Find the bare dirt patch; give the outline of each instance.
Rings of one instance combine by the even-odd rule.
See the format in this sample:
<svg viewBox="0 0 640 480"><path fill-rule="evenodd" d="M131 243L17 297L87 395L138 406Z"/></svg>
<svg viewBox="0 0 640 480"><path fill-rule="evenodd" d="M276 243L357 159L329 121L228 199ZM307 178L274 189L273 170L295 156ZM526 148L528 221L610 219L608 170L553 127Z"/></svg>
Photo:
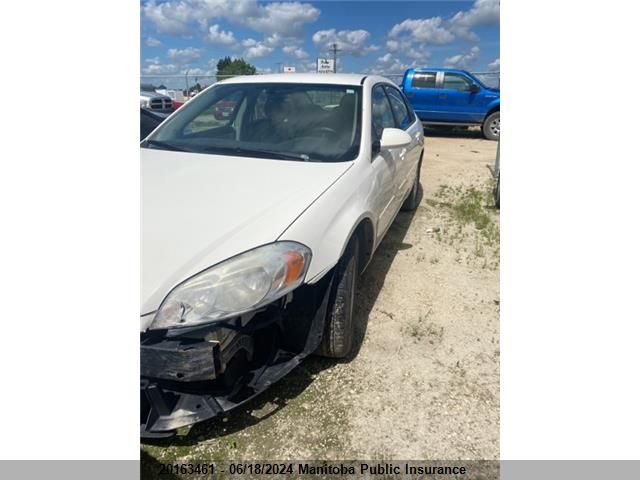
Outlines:
<svg viewBox="0 0 640 480"><path fill-rule="evenodd" d="M161 461L208 459L412 459L498 459L499 451L499 219L490 199L491 178L485 164L493 164L498 144L478 138L477 132L461 133L457 136L427 137L422 172L423 199L414 213L400 213L364 275L359 280L356 315L369 318L364 343L357 357L349 362L336 362L315 357L309 358L287 377L241 409L231 412L229 416L200 424L170 440L142 446L144 459Z"/></svg>

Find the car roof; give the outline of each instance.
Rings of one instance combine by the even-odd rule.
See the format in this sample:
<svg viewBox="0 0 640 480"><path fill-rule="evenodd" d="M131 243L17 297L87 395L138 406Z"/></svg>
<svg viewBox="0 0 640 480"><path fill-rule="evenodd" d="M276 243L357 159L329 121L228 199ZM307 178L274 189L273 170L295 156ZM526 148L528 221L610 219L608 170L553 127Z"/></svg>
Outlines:
<svg viewBox="0 0 640 480"><path fill-rule="evenodd" d="M250 75L234 77L223 80L217 83L298 83L319 84L342 85L360 85L362 81L368 75L364 74L344 74L322 73L283 73L281 74L270 74Z"/></svg>

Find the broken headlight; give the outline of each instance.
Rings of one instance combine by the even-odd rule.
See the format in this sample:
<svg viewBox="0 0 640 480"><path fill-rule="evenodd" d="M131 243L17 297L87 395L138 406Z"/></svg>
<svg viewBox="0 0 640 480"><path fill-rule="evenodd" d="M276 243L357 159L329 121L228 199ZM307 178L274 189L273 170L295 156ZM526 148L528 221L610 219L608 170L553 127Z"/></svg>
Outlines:
<svg viewBox="0 0 640 480"><path fill-rule="evenodd" d="M207 269L175 287L165 298L155 316L150 328L159 329L195 326L238 315L267 304L281 297L299 286L303 281L311 259L311 252L309 248L296 242L284 241L267 245L248 251Z"/></svg>

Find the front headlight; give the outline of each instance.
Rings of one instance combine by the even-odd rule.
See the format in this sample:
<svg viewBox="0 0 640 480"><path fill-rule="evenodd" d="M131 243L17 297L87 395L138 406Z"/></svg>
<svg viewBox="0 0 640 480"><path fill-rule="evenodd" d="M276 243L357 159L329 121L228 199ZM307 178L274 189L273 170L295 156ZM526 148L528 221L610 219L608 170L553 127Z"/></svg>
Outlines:
<svg viewBox="0 0 640 480"><path fill-rule="evenodd" d="M232 258L203 271L174 288L165 298L155 316L150 328L159 329L194 326L238 315L267 304L281 297L299 286L303 281L311 259L311 252L309 248L296 242L284 241L260 247Z"/></svg>

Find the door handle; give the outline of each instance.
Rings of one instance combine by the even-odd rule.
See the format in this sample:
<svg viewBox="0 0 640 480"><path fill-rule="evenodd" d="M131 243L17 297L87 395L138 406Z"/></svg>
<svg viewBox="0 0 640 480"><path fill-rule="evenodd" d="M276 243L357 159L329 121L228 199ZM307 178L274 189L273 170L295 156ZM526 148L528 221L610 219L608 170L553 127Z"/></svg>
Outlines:
<svg viewBox="0 0 640 480"><path fill-rule="evenodd" d="M407 92L406 96L410 98L414 97L414 93L412 92Z"/></svg>

